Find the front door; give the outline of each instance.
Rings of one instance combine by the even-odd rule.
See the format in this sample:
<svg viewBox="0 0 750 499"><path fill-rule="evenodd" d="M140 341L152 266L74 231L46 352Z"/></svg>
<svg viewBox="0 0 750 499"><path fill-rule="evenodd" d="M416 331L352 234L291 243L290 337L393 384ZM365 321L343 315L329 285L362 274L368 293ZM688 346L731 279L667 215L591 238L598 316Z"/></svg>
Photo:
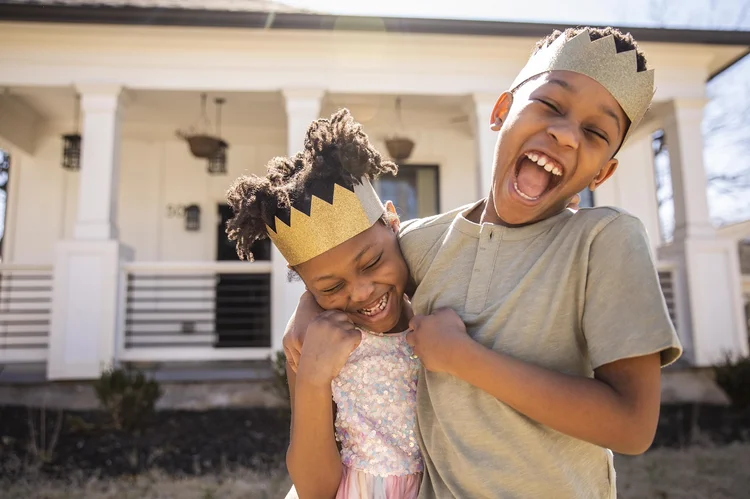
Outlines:
<svg viewBox="0 0 750 499"><path fill-rule="evenodd" d="M271 301L271 285L270 274L221 273L216 275L215 310L215 347L223 348L230 347L271 347ZM227 221L232 217L232 210L228 205L220 204L218 208L217 247L217 261L239 261L235 248L235 243L229 240L225 231ZM269 261L271 254L270 240L266 239L255 243L252 249L256 261Z"/></svg>

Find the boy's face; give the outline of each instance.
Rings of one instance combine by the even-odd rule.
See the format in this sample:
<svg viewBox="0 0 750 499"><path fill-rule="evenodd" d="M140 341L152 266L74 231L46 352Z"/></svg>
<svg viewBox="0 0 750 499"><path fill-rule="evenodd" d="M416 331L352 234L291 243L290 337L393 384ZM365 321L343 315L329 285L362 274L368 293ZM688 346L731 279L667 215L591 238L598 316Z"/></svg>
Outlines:
<svg viewBox="0 0 750 499"><path fill-rule="evenodd" d="M403 312L403 297L409 273L396 236L397 220L392 227L379 222L352 238L324 253L295 267L309 290L323 309L336 309L344 311L354 323L374 332L381 333L391 332L398 324Z"/></svg>
<svg viewBox="0 0 750 499"><path fill-rule="evenodd" d="M503 120L495 151L492 191L488 200L487 212L490 222L517 225L532 223L552 216L563 210L573 196L587 186L594 189L614 172L618 160L612 159L625 135L629 121L614 97L600 84L587 76L567 71L552 71L520 86L512 96L506 93L499 99L491 120L498 116Z"/></svg>

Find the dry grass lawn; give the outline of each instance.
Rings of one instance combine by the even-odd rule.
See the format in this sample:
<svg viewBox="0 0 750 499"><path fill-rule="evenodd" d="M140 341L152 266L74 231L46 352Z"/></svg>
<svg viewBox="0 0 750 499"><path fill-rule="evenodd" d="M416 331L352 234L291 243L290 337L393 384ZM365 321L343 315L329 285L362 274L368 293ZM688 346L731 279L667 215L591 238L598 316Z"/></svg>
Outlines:
<svg viewBox="0 0 750 499"><path fill-rule="evenodd" d="M616 461L620 499L747 499L750 489L750 442L720 447L694 447L682 450L670 449L657 449L639 457L618 457ZM156 472L116 480L73 478L66 483L35 479L31 474L25 480L11 484L0 481L1 497L9 499L239 499L282 499L289 488L289 480L283 472L261 476L253 472L238 470L218 475L177 479Z"/></svg>

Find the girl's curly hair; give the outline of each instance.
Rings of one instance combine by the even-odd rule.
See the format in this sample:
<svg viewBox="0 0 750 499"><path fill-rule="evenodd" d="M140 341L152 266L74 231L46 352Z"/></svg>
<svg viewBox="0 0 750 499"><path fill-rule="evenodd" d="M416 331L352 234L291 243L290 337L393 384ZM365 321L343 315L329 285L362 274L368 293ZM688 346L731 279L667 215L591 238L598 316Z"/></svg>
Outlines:
<svg viewBox="0 0 750 499"><path fill-rule="evenodd" d="M313 120L307 131L303 150L292 157L275 157L267 165L267 174L264 178L253 175L240 177L233 182L226 194L228 203L232 208L234 215L227 223L226 231L229 239L235 241L238 254L241 259L253 259L251 248L256 241L267 237L266 225L273 226L274 217L288 220L291 207L310 198L310 192L317 185L330 185L335 182L345 186L352 186L363 177L371 180L385 173L397 174L397 165L382 158L362 129L362 125L354 120L348 109L341 109L328 119Z"/></svg>

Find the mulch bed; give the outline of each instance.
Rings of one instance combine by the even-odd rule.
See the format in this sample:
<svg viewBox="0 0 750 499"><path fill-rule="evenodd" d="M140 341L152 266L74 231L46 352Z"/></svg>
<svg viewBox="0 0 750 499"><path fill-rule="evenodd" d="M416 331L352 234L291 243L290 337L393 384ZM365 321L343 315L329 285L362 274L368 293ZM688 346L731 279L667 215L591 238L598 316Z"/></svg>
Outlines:
<svg viewBox="0 0 750 499"><path fill-rule="evenodd" d="M51 459L46 462L37 458L29 451L30 433L29 425L30 411L25 407L0 407L0 476L22 476L30 464L40 465L39 471L51 478L63 478L74 472L104 476L130 475L156 468L173 475L199 475L239 467L263 471L277 469L282 466L289 439L289 411L282 409L222 409L203 411L159 411L143 432L133 434L113 429L104 414L99 412L65 411L63 424ZM51 441L58 415L56 410L47 410L45 414L46 442ZM31 410L37 442L41 441L40 410Z"/></svg>
<svg viewBox="0 0 750 499"><path fill-rule="evenodd" d="M30 413L35 424L36 441L40 441L40 410L14 406L0 407L0 474L10 478L23 476L29 464L38 466L41 473L51 478L64 478L72 473L95 474L104 477L131 475L156 468L172 475L200 475L238 467L262 471L279 469L283 464L289 436L289 411L282 409L222 409L203 411L160 411L140 435L113 430L102 412L65 411L63 425L51 459L44 462L29 452L30 433L29 426ZM680 447L709 441L718 445L750 440L750 412L715 406L676 405L663 407L654 447ZM52 437L58 415L57 411L46 410L47 443Z"/></svg>

